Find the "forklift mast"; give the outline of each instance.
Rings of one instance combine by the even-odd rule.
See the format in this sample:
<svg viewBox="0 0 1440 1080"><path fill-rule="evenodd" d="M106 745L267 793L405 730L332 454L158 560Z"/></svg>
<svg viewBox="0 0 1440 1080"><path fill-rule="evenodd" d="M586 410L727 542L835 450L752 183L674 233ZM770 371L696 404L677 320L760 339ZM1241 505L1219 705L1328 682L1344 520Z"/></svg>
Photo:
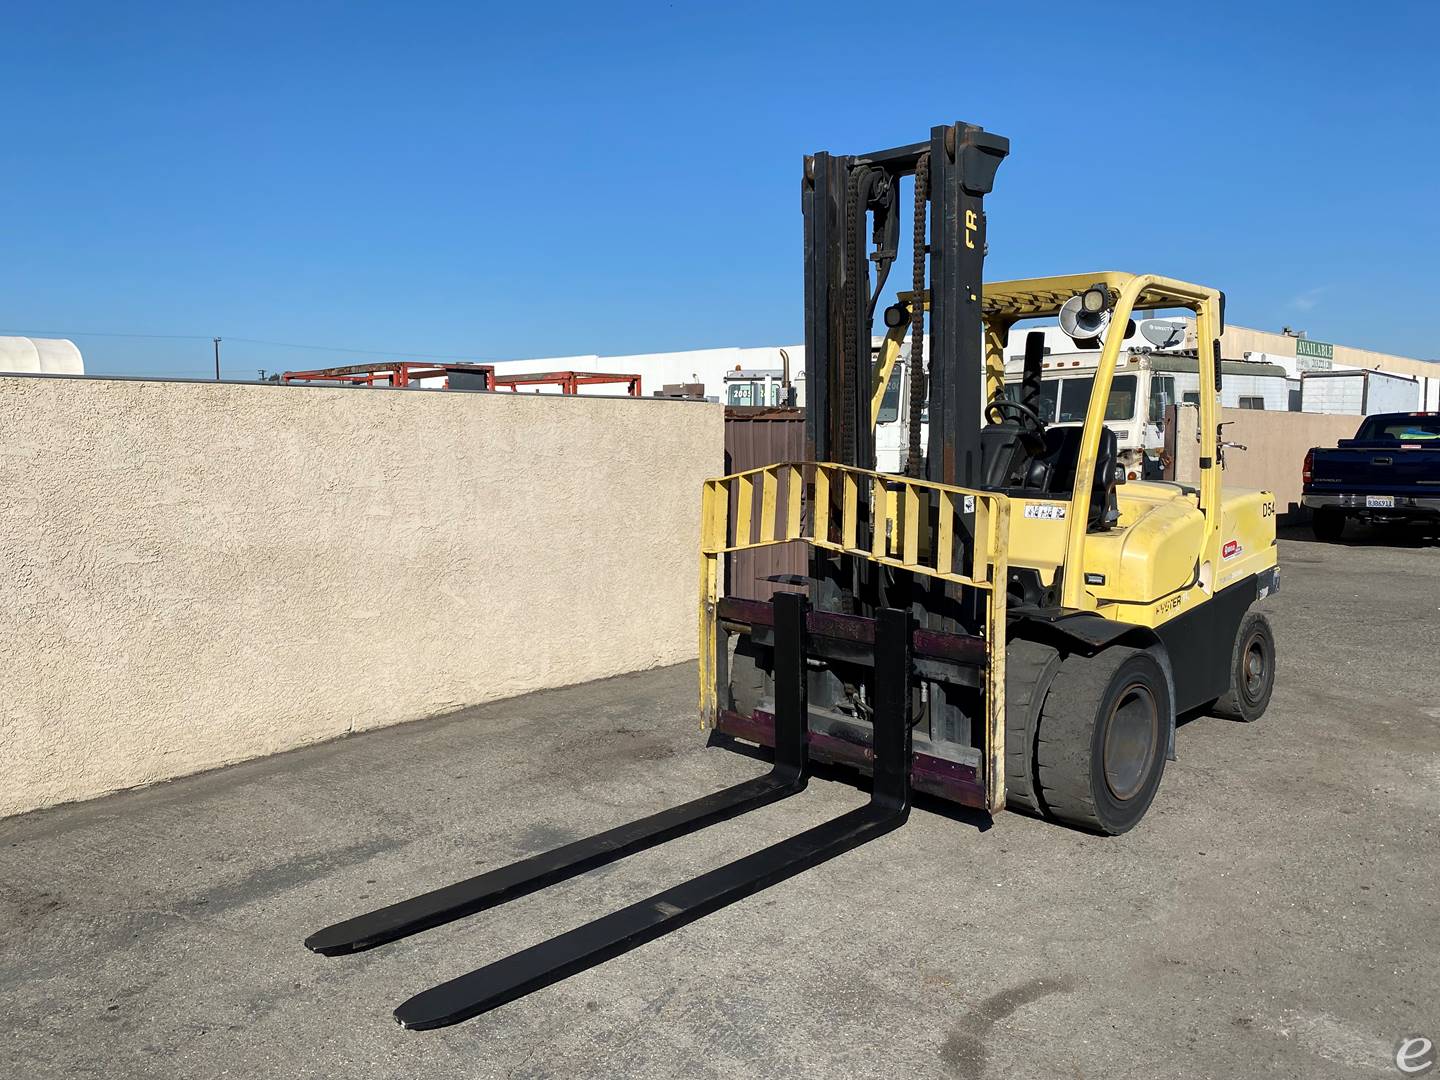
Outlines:
<svg viewBox="0 0 1440 1080"><path fill-rule="evenodd" d="M816 154L805 159L802 201L805 223L805 316L808 458L868 469L874 468L873 426L869 408L873 375L871 343L875 305L897 254L901 178L916 177L913 296L930 289L929 444L924 476L933 481L969 487L977 480L983 375L981 304L983 263L986 248L983 197L991 191L998 166L1008 153L1009 141L974 125L960 123L932 128L930 141L862 155ZM924 305L910 302L902 314L912 323L912 357L919 359ZM912 419L918 419L927 382L912 361ZM919 423L912 423L912 447L918 447ZM871 282L870 263L876 264L876 282ZM886 319L902 315L891 308Z"/></svg>
<svg viewBox="0 0 1440 1080"><path fill-rule="evenodd" d="M909 323L910 355L909 445L905 463L907 476L962 487L979 487L981 414L985 390L982 324L982 287L987 228L983 202L1009 149L1009 140L972 124L956 123L932 128L929 141L860 155L815 154L805 158L801 197L804 217L807 459L872 470L876 467L871 403L875 377L872 349L875 308L897 255L902 177L914 177L911 290L883 314L892 331ZM811 550L809 573L813 609L869 617L888 606L910 608L922 627L947 632L975 632L983 618L974 597L944 582L897 574L867 559L817 548ZM928 709L930 738L957 746L972 745L981 713L936 688ZM974 505L954 522L960 557L968 563L975 539ZM817 705L828 708L848 694L839 680L822 678L812 691ZM924 320L927 294L930 323L928 371L924 355ZM870 487L858 490L861 517L870 516ZM928 409L929 440L922 454L922 418ZM831 519L843 516L837 491Z"/></svg>

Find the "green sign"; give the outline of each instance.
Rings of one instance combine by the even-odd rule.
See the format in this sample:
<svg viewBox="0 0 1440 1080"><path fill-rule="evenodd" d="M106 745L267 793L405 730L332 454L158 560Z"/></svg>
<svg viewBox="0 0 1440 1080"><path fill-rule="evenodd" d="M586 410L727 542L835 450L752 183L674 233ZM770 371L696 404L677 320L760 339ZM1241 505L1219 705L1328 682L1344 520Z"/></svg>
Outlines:
<svg viewBox="0 0 1440 1080"><path fill-rule="evenodd" d="M1333 360L1333 351L1334 347L1332 344L1301 338L1296 338L1296 356L1320 359Z"/></svg>

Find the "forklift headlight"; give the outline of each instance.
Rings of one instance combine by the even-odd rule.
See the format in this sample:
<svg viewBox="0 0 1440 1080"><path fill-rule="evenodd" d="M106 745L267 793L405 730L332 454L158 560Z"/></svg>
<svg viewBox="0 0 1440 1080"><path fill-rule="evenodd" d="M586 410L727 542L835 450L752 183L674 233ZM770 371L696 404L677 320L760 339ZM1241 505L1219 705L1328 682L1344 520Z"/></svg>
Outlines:
<svg viewBox="0 0 1440 1080"><path fill-rule="evenodd" d="M907 322L909 318L909 310L903 305L898 303L887 307L884 311L883 316L884 324L891 329L896 328Z"/></svg>
<svg viewBox="0 0 1440 1080"><path fill-rule="evenodd" d="M1081 307L1085 313L1095 315L1105 311L1109 306L1109 299L1108 290L1101 286L1097 285L1089 288L1082 295Z"/></svg>

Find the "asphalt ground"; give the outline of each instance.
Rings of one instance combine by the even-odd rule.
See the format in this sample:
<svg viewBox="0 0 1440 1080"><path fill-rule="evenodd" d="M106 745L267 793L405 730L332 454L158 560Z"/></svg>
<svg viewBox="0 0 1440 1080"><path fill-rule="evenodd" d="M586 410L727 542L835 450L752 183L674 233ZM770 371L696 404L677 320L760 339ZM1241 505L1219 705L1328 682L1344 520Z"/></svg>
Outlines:
<svg viewBox="0 0 1440 1080"><path fill-rule="evenodd" d="M1010 813L993 820L917 810L904 828L599 967L452 1029L413 1033L395 1025L390 1010L407 996L862 804L860 789L816 780L804 794L442 929L359 955L323 959L300 946L321 925L591 833L760 773L762 763L705 745L696 725L691 665L512 699L125 794L0 822L0 1077L50 1077L819 1077L1304 1077L1400 1076L1393 1059L1402 1037L1419 1033L1440 1043L1440 692L1440 546L1417 537L1359 534L1345 545L1282 539L1282 592L1263 603L1277 627L1280 678L1268 715L1252 726L1206 717L1186 723L1152 811L1132 834L1106 840Z"/></svg>

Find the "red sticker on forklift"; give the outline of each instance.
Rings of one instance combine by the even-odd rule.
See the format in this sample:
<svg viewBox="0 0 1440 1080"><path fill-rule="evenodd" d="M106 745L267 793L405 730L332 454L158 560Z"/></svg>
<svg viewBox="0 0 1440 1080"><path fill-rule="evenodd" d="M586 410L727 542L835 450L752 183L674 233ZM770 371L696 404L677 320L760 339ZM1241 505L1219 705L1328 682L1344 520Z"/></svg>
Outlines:
<svg viewBox="0 0 1440 1080"><path fill-rule="evenodd" d="M1222 550L1222 558L1228 560L1240 554L1244 550L1238 542L1232 539L1224 544Z"/></svg>

